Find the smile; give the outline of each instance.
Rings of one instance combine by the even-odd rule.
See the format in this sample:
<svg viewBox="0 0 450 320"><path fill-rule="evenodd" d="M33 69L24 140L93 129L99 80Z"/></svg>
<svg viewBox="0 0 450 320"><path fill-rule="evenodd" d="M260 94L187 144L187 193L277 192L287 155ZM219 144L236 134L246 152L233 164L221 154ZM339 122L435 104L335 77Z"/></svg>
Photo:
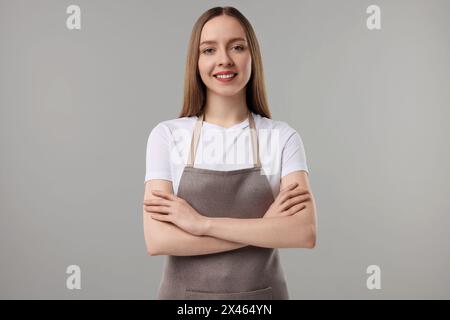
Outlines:
<svg viewBox="0 0 450 320"><path fill-rule="evenodd" d="M230 81L236 77L237 75L237 73L232 73L234 74L217 75L214 75L214 77L218 80L222 82L226 82Z"/></svg>

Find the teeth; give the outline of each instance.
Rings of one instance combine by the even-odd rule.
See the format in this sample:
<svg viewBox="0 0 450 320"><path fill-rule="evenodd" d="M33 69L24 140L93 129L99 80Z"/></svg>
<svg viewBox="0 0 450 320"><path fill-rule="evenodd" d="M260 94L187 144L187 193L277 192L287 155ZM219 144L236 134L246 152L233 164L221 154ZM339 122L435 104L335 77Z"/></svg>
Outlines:
<svg viewBox="0 0 450 320"><path fill-rule="evenodd" d="M231 78L235 76L235 74L230 74L226 75L216 75L217 78Z"/></svg>

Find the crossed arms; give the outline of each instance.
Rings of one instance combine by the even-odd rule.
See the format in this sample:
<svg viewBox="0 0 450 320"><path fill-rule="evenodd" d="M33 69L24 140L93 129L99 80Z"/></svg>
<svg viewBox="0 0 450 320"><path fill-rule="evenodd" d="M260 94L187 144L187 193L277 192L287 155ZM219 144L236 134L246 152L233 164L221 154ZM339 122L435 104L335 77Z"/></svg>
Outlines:
<svg viewBox="0 0 450 320"><path fill-rule="evenodd" d="M283 216L273 216L254 219L219 218L209 218L201 235L197 235L187 232L171 222L155 220L143 207L143 216L144 236L147 250L150 255L167 255L184 256L208 254L232 250L249 245L273 248L314 248L316 243L317 223L315 200L312 194L307 173L303 171L295 171L282 178L280 189L297 182L299 188L307 191L310 199L304 202L301 210L294 214ZM145 185L144 201L157 198L151 191L159 190L173 195L172 181L164 180L148 180Z"/></svg>

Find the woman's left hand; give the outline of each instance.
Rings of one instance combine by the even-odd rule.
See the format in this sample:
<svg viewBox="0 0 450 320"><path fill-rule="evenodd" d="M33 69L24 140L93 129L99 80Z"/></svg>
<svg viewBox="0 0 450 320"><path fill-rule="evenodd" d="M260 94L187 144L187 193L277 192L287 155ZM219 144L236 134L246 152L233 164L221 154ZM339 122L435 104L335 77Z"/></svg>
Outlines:
<svg viewBox="0 0 450 320"><path fill-rule="evenodd" d="M157 190L152 190L152 194L158 198L144 200L143 204L146 212L150 214L153 219L173 223L185 231L198 236L204 235L207 224L207 217L200 214L185 200L172 194Z"/></svg>

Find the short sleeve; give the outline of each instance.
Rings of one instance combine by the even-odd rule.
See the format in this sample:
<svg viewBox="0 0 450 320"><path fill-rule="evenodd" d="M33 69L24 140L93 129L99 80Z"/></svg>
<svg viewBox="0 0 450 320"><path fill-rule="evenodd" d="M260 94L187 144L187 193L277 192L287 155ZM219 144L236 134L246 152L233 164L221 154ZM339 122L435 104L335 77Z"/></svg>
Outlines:
<svg viewBox="0 0 450 320"><path fill-rule="evenodd" d="M164 125L160 123L155 127L153 129L148 137L146 153L146 166L145 181L152 179L162 179L172 181L170 154L170 130Z"/></svg>
<svg viewBox="0 0 450 320"><path fill-rule="evenodd" d="M283 177L294 171L302 170L306 171L309 175L306 156L304 147L303 142L299 134L295 130L289 137L283 149L282 154L282 162L281 177Z"/></svg>

